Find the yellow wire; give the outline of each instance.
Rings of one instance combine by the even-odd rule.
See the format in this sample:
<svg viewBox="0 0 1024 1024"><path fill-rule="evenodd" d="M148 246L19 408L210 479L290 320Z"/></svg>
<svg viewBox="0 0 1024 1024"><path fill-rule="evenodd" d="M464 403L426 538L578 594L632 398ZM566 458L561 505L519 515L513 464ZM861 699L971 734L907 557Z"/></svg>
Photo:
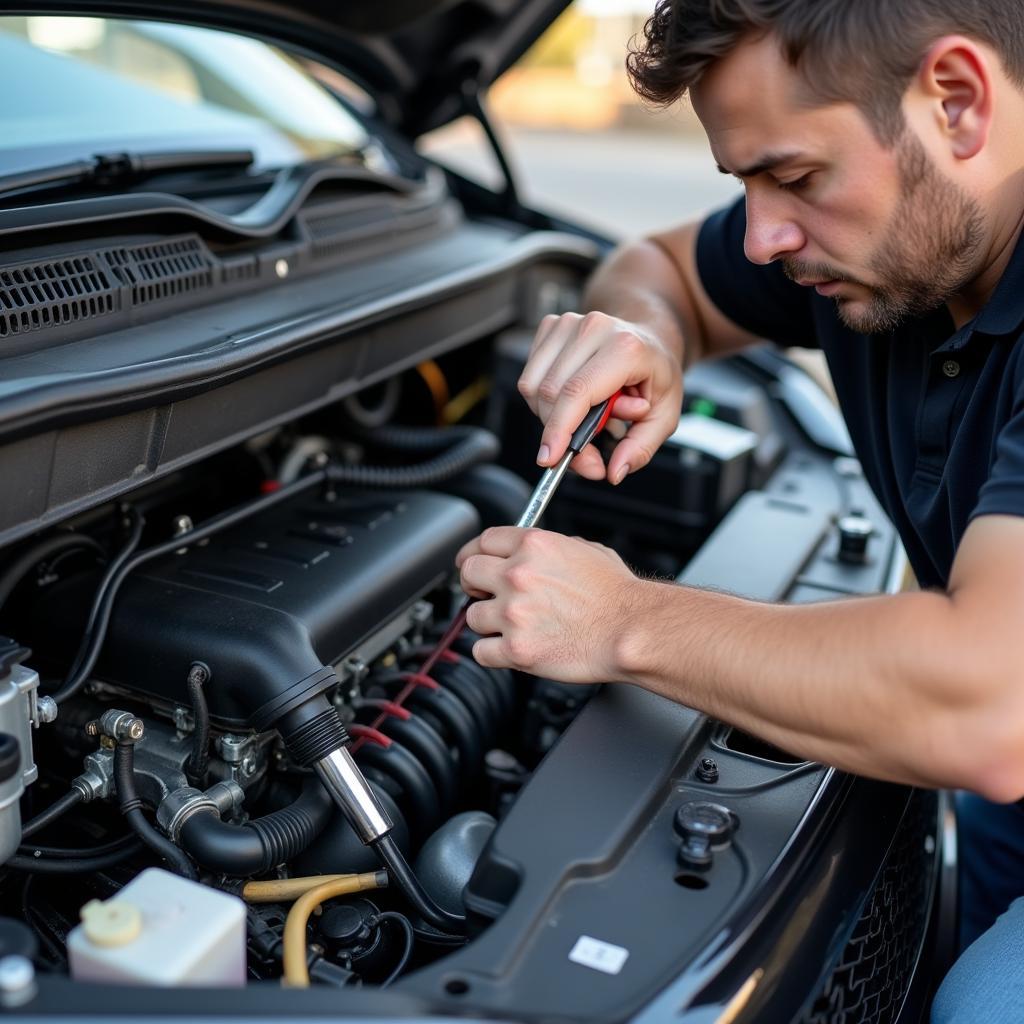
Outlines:
<svg viewBox="0 0 1024 1024"><path fill-rule="evenodd" d="M433 401L436 419L440 422L442 411L449 401L450 391L446 377L435 360L428 360L417 365L416 370L429 390Z"/></svg>
<svg viewBox="0 0 1024 1024"><path fill-rule="evenodd" d="M241 895L244 900L254 903L285 902L293 901L311 889L324 884L338 880L356 878L356 874L327 874L321 875L262 881L250 881L243 886Z"/></svg>
<svg viewBox="0 0 1024 1024"><path fill-rule="evenodd" d="M452 425L463 419L474 406L487 397L491 389L491 380L486 376L481 376L453 397L443 407L440 414L441 421L447 425Z"/></svg>
<svg viewBox="0 0 1024 1024"><path fill-rule="evenodd" d="M339 896L377 888L386 884L387 876L384 871L345 876L308 890L295 901L286 919L283 938L283 965L284 969L283 984L289 987L309 987L309 978L307 962L306 929L309 918L315 908L324 901Z"/></svg>

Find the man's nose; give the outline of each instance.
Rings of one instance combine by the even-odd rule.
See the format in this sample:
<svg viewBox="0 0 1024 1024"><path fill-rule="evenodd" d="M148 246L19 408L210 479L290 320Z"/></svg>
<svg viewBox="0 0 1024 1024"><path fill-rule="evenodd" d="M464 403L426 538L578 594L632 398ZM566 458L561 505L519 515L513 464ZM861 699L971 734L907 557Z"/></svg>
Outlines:
<svg viewBox="0 0 1024 1024"><path fill-rule="evenodd" d="M796 222L788 216L783 204L766 197L751 196L749 189L746 200L747 226L744 241L745 256L753 263L763 265L799 252L806 245L806 237Z"/></svg>

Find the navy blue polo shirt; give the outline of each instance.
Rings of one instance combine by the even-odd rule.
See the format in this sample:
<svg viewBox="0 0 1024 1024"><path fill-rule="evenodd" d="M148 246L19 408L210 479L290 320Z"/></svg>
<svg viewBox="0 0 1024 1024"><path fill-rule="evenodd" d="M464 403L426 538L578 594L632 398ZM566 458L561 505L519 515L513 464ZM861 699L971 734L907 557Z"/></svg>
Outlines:
<svg viewBox="0 0 1024 1024"><path fill-rule="evenodd" d="M1024 331L1024 233L990 301L973 320L957 330L945 307L889 332L867 335L851 331L839 319L834 301L787 279L780 265L756 266L744 256L745 209L742 199L706 219L698 238L697 265L706 292L723 314L748 331L786 345L822 348L827 359L841 408L866 477L899 532L915 574L923 587L945 587L959 542L971 518L986 514L1024 515L1024 356L1020 337Z"/></svg>

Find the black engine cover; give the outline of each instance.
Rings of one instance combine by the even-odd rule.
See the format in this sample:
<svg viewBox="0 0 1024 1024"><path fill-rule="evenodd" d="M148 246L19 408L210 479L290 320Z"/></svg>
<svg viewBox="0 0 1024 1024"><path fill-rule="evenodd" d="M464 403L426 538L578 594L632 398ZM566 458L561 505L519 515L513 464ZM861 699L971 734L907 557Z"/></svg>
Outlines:
<svg viewBox="0 0 1024 1024"><path fill-rule="evenodd" d="M185 552L153 564L127 580L118 599L97 678L155 698L188 705L187 674L193 661L205 662L212 674L206 692L212 722L224 728L266 728L287 710L337 681L330 667L450 573L457 549L480 529L473 507L460 499L430 492L340 494L333 500L303 495Z"/></svg>

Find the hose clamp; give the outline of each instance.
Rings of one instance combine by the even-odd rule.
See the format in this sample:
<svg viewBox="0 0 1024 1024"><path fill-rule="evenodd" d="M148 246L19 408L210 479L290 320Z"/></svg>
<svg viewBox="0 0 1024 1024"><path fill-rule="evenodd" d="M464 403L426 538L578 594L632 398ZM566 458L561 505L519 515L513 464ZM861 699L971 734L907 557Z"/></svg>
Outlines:
<svg viewBox="0 0 1024 1024"><path fill-rule="evenodd" d="M156 812L156 819L161 828L176 845L179 841L181 830L187 820L196 813L202 810L212 811L219 819L220 811L217 803L210 796L192 787L181 787L167 795L160 803Z"/></svg>

